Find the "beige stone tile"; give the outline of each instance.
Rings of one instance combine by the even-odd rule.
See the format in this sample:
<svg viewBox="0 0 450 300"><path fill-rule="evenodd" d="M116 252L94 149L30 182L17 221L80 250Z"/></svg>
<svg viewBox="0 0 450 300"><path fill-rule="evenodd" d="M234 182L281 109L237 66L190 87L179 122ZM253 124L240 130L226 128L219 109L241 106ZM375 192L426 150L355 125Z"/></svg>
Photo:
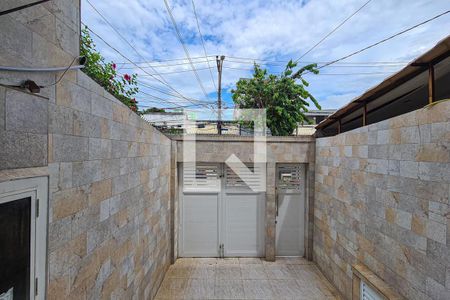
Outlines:
<svg viewBox="0 0 450 300"><path fill-rule="evenodd" d="M308 261L308 260L302 257L277 257L276 260L277 263L291 265L296 265L301 264L299 265L310 264L315 264L311 261Z"/></svg>
<svg viewBox="0 0 450 300"><path fill-rule="evenodd" d="M215 277L215 265L199 264L198 265L194 265L191 270L190 277L190 278L209 279L214 279Z"/></svg>
<svg viewBox="0 0 450 300"><path fill-rule="evenodd" d="M184 299L210 299L214 298L215 283L215 279L189 279L189 280L186 287L184 295Z"/></svg>
<svg viewBox="0 0 450 300"><path fill-rule="evenodd" d="M297 278L295 279L298 279L306 281L313 281L320 280L320 271L313 265L292 265L288 266L288 269L295 274Z"/></svg>
<svg viewBox="0 0 450 300"><path fill-rule="evenodd" d="M245 295L244 292L243 281L241 280L217 280L216 278L216 282L214 292L214 298L212 299L244 299Z"/></svg>
<svg viewBox="0 0 450 300"><path fill-rule="evenodd" d="M237 258L223 258L221 259L217 259L217 264L220 265L238 264L239 264L239 259Z"/></svg>
<svg viewBox="0 0 450 300"><path fill-rule="evenodd" d="M271 280L270 283L276 299L303 299L303 297L307 297L308 296L305 292L297 283L295 279L284 279L282 280Z"/></svg>
<svg viewBox="0 0 450 300"><path fill-rule="evenodd" d="M296 279L297 275L294 270L293 270L286 265L265 265L264 268L269 280L276 279Z"/></svg>
<svg viewBox="0 0 450 300"><path fill-rule="evenodd" d="M217 264L219 259L215 258L194 258L195 264L198 265L202 265L200 264L207 265L215 265Z"/></svg>
<svg viewBox="0 0 450 300"><path fill-rule="evenodd" d="M275 299L275 295L273 291L269 280L243 280L243 285L244 289L245 299Z"/></svg>
<svg viewBox="0 0 450 300"><path fill-rule="evenodd" d="M169 269L155 299L278 299L298 299L302 300L321 299L339 299L338 293L326 279L315 265L301 259L287 259L274 264L259 263L255 260L250 264L251 260L245 260L245 263L236 264L240 259L232 259L224 263L217 263L223 259L193 259L180 259L173 265Z"/></svg>
<svg viewBox="0 0 450 300"><path fill-rule="evenodd" d="M176 278L189 278L191 274L192 268L187 266L184 266L172 265L167 272L166 277L167 279Z"/></svg>
<svg viewBox="0 0 450 300"><path fill-rule="evenodd" d="M241 265L240 267L242 279L257 279L261 280L264 279L268 279L268 278L267 274L263 265L254 264L251 264L247 265Z"/></svg>
<svg viewBox="0 0 450 300"><path fill-rule="evenodd" d="M252 264L250 265L257 264L261 264L264 262L259 258L239 258L239 264L243 265Z"/></svg>
<svg viewBox="0 0 450 300"><path fill-rule="evenodd" d="M177 266L193 266L197 264L197 263L196 259L192 258L180 258L178 259L177 259L174 265Z"/></svg>
<svg viewBox="0 0 450 300"><path fill-rule="evenodd" d="M239 263L235 265L231 264L233 265L217 265L215 269L215 274L216 280L230 280L241 279L241 271Z"/></svg>
<svg viewBox="0 0 450 300"><path fill-rule="evenodd" d="M156 299L183 299L187 285L188 279L184 278L168 278L166 277L162 283L160 288L157 294Z"/></svg>

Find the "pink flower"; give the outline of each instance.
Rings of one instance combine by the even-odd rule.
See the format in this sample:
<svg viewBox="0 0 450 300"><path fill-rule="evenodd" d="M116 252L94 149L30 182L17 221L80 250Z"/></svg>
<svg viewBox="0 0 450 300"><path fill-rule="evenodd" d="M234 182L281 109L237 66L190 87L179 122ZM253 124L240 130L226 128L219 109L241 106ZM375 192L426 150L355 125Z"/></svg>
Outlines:
<svg viewBox="0 0 450 300"><path fill-rule="evenodd" d="M131 76L127 74L125 74L124 77L125 80L129 82L130 82L131 78Z"/></svg>
<svg viewBox="0 0 450 300"><path fill-rule="evenodd" d="M116 67L116 64L114 63L113 62L112 67L115 71Z"/></svg>
<svg viewBox="0 0 450 300"><path fill-rule="evenodd" d="M131 103L137 103L136 99L134 97L132 100L131 98Z"/></svg>

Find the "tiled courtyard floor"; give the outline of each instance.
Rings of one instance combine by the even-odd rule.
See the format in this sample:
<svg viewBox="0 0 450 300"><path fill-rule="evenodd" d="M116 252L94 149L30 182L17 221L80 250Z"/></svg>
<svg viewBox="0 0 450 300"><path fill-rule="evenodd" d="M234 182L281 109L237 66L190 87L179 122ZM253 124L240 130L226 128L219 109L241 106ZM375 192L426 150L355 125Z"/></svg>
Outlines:
<svg viewBox="0 0 450 300"><path fill-rule="evenodd" d="M314 264L301 258L278 258L276 262L269 262L256 258L233 258L227 259L203 258L184 258L177 260L175 264L170 267L158 292L156 299L287 299L303 299L307 300L318 299L339 299L335 290L325 278Z"/></svg>

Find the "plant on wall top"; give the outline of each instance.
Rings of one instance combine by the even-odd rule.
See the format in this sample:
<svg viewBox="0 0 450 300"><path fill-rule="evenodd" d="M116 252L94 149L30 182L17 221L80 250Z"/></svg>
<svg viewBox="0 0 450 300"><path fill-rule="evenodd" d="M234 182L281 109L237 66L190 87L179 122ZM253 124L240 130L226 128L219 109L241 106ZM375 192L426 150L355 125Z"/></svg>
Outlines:
<svg viewBox="0 0 450 300"><path fill-rule="evenodd" d="M86 57L85 67L82 70L95 81L135 112L138 112L138 103L135 96L138 92L137 81L137 74L118 74L116 64L112 62L105 62L105 60L102 56L96 49L96 45L95 45L87 27L85 26L82 30L80 48L80 55Z"/></svg>
<svg viewBox="0 0 450 300"><path fill-rule="evenodd" d="M317 74L318 72L316 64L304 66L294 73L294 68L298 65L294 62L290 61L283 72L279 75L268 74L268 71L255 63L253 77L249 79L241 79L237 82L236 87L232 92L232 99L238 108L257 108L266 109L267 126L271 131L272 135L277 136L282 136L291 135L300 122L305 122L310 123L310 121L305 115L311 102L319 109L321 109L319 104L313 96L306 89L309 85L307 81L301 77L305 72Z"/></svg>

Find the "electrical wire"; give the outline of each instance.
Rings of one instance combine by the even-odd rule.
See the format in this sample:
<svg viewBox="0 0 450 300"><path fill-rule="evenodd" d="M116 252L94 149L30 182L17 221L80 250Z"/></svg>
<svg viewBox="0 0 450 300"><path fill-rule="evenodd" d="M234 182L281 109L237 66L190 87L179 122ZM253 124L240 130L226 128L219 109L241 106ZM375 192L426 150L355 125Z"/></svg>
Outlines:
<svg viewBox="0 0 450 300"><path fill-rule="evenodd" d="M344 76L349 75L347 76L356 75L384 75L393 74L393 72L357 72L353 73L320 73L315 75L324 76ZM223 67L227 69L246 71L253 71L253 69L236 68L232 67Z"/></svg>
<svg viewBox="0 0 450 300"><path fill-rule="evenodd" d="M138 55L142 60L146 60L145 59L137 49L120 33L96 7L88 0L86 0L87 2L103 20L115 31L117 35L131 47ZM153 71L155 73L162 79L157 81L161 81L175 92L181 96L183 96L183 95L171 86L153 67L149 65L149 66ZM156 79L153 75L151 76L155 78Z"/></svg>
<svg viewBox="0 0 450 300"><path fill-rule="evenodd" d="M341 27L354 16L360 11L373 0L369 0L366 2L354 12L344 20L337 26L331 31L327 34L302 55L297 59L296 58L295 62L301 61L299 60L301 59L308 54L318 46L324 41Z"/></svg>
<svg viewBox="0 0 450 300"><path fill-rule="evenodd" d="M211 67L209 63L208 57L204 41L203 36L200 29L199 20L197 14L195 5L194 0L191 0L195 17L197 25L197 27L200 37L202 44L202 45L204 52L205 58L208 64L210 74L215 90L217 89L212 72Z"/></svg>
<svg viewBox="0 0 450 300"><path fill-rule="evenodd" d="M206 98L209 98L207 93L202 83L194 65L190 57L189 51L184 42L180 32L178 28L178 26L175 20L170 7L167 0L164 0L165 5L171 21L174 27L177 37L183 48L187 58L189 60L191 67L193 70L196 78Z"/></svg>
<svg viewBox="0 0 450 300"><path fill-rule="evenodd" d="M186 62L184 63L166 64L152 65L153 68L164 68L176 66L188 65L191 63L187 62ZM205 61L197 61L199 62L194 62L192 63L199 64L205 64L209 62ZM131 67L120 67L123 69L134 69ZM149 68L144 66L143 68ZM210 61L212 61L211 59ZM139 63L141 63L140 61ZM153 63L155 63L154 61Z"/></svg>
<svg viewBox="0 0 450 300"><path fill-rule="evenodd" d="M274 60L276 61L254 58L247 58L231 56L227 56L227 61L230 61L229 58L241 60L246 60L251 62L258 61L273 63L284 63L284 64L288 62L288 60ZM409 62L405 61L394 61L396 62L390 61L370 61L368 62L341 62L341 64L406 64ZM303 63L309 64L312 63L327 63L328 61L323 62L319 61L304 61Z"/></svg>
<svg viewBox="0 0 450 300"><path fill-rule="evenodd" d="M159 73L164 75L171 74L176 74L188 72L193 72L192 68L187 70L182 70L167 72ZM211 67L206 67L204 68L197 68L196 71L205 70L210 70L213 68ZM143 77L148 77L148 75L140 75Z"/></svg>
<svg viewBox="0 0 450 300"><path fill-rule="evenodd" d="M165 91L160 88L153 86L147 83L145 83L138 79L137 82L138 85L141 86L152 89L159 92L170 96L173 97L179 98L183 100L186 100L187 97L182 97L178 95ZM206 104L211 105L215 104L214 102L204 101L192 98L187 98L191 101L190 102L194 104L194 102ZM123 76L126 74L119 72L116 73L119 75ZM145 75L140 75L140 77L145 77ZM192 70L187 70L190 71Z"/></svg>
<svg viewBox="0 0 450 300"><path fill-rule="evenodd" d="M149 73L142 68L137 65L131 60L110 44L104 39L90 28L86 26L83 22L81 22L88 30L98 38L101 40L109 47L123 58L133 64L138 68L140 69L146 74L150 76L161 83L164 84L170 88L178 93L174 88L169 85L166 84L158 78L157 78L153 75ZM181 94L179 94L182 98L192 103L190 99Z"/></svg>
<svg viewBox="0 0 450 300"><path fill-rule="evenodd" d="M389 67L402 66L408 63L397 63L393 62L391 63L384 63L386 64L378 63L374 63L372 64L368 63L362 64L364 63L351 63L334 65L333 67L357 67L361 68L366 67L370 68L371 67ZM189 62L185 63L168 64L162 65L153 65L153 68L166 68L178 66L182 66L189 65ZM260 63L259 65L267 66L282 67L284 68L287 61L284 63ZM255 62L248 61L228 60L228 62L237 64L241 64L254 65ZM206 61L193 62L199 64L205 64L208 62ZM120 67L120 69L135 69L132 67ZM325 62L315 62L318 63L327 63ZM141 68L149 68L144 66ZM197 68L198 71L202 69ZM164 72L159 74L165 74ZM307 63L312 63L311 61ZM207 65L211 68L209 64ZM213 60L208 60L211 61ZM208 68L203 68L206 69Z"/></svg>
<svg viewBox="0 0 450 300"><path fill-rule="evenodd" d="M75 57L70 64L64 71L61 75L58 80L57 80L53 83L43 86L39 86L42 88L45 88L56 85L58 84L69 70L71 68L75 61L79 59L79 57Z"/></svg>
<svg viewBox="0 0 450 300"><path fill-rule="evenodd" d="M187 60L184 56L184 58L162 59L155 59L154 61L150 61L156 63L164 62L181 61L185 61ZM191 59L195 60L200 59L204 60L205 57L204 56L201 56L197 57L191 57ZM129 64L129 62L118 62L115 64ZM208 57L215 58L215 55L208 55ZM139 62L135 62L138 63L147 63L147 61Z"/></svg>
<svg viewBox="0 0 450 300"><path fill-rule="evenodd" d="M323 65L317 68L320 69L326 67L346 59L376 46L394 38L412 30L416 28L432 21L449 13L450 13L450 10L446 11L426 20L410 27L406 29L392 35L388 37L370 45L359 50L351 53L338 59L334 60Z"/></svg>
<svg viewBox="0 0 450 300"><path fill-rule="evenodd" d="M159 100L172 104L176 106L179 106L179 104L166 99L164 99L160 97L154 95L143 91L139 91L139 93L149 96L155 99ZM198 104L193 104L189 106L201 106L202 104L200 103Z"/></svg>

